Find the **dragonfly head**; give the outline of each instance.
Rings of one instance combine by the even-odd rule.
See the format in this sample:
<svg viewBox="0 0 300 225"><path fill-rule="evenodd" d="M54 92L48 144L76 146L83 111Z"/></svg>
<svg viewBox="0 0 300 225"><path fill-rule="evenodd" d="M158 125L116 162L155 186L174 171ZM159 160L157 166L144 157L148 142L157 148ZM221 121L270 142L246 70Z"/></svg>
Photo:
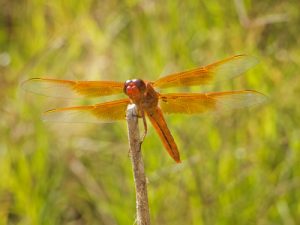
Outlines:
<svg viewBox="0 0 300 225"><path fill-rule="evenodd" d="M140 79L134 79L130 80L127 80L124 85L124 90L123 88L124 93L130 97L132 99L139 99L145 93L146 89L146 85L144 81Z"/></svg>

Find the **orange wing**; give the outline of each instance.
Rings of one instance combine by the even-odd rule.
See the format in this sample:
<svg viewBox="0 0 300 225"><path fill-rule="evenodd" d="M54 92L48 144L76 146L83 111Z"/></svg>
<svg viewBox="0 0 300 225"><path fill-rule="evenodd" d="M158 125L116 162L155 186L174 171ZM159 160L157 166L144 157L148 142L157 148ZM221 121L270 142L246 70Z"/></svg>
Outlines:
<svg viewBox="0 0 300 225"><path fill-rule="evenodd" d="M180 163L180 155L176 144L173 137L168 128L165 120L162 113L161 109L157 107L154 113L148 113L146 112L148 117L150 120L153 126L157 132L163 144L171 157L178 163Z"/></svg>
<svg viewBox="0 0 300 225"><path fill-rule="evenodd" d="M120 100L113 101L87 106L79 106L63 108L54 109L46 111L43 115L43 120L45 121L64 122L77 123L84 122L82 123L91 122L111 122L119 120L125 120L127 104L131 103L129 99L122 99Z"/></svg>
<svg viewBox="0 0 300 225"><path fill-rule="evenodd" d="M106 81L84 81L64 80L41 78L33 78L28 80L27 80L22 83L22 87L26 90L34 93L52 97L67 98L74 98L80 96L91 97L106 96L121 93L123 90L124 82Z"/></svg>
<svg viewBox="0 0 300 225"><path fill-rule="evenodd" d="M162 88L200 85L213 83L211 82L215 81L219 81L232 78L237 76L241 74L249 69L255 65L259 61L255 58L250 56L244 55L236 55L206 66L194 69L188 71L180 72L168 75L157 80L153 83L154 87Z"/></svg>
<svg viewBox="0 0 300 225"><path fill-rule="evenodd" d="M179 113L194 114L201 113L209 111L218 111L220 112L247 107L252 107L258 105L262 103L266 100L266 96L258 92L250 90L243 90L241 91L213 92L211 93L191 93L165 94L161 94L159 104L163 112L168 113Z"/></svg>

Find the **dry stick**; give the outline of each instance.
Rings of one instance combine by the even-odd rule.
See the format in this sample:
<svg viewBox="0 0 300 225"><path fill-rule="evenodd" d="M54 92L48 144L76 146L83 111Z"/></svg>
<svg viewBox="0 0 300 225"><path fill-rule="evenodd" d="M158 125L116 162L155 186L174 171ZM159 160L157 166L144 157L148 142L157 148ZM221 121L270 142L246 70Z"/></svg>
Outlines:
<svg viewBox="0 0 300 225"><path fill-rule="evenodd" d="M137 216L136 220L138 225L150 225L150 218L148 202L147 187L146 179L144 169L144 164L142 158L141 146L140 141L140 136L138 124L137 110L135 104L131 104L127 107L126 116L128 128L128 133L130 148L130 152L133 170L134 179L136 192L136 204Z"/></svg>

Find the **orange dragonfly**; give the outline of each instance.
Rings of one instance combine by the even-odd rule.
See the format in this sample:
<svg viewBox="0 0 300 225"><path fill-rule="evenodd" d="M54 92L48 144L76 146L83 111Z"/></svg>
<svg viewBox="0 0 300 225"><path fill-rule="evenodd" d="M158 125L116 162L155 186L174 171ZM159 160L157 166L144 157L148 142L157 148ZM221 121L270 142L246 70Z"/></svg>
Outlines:
<svg viewBox="0 0 300 225"><path fill-rule="evenodd" d="M44 120L49 121L77 122L81 121L85 122L92 117L98 121L105 122L120 120L124 120L127 106L132 103L137 106L138 113L143 119L145 130L144 136L146 135L147 127L145 116L147 116L158 134L164 146L171 157L178 163L180 162L180 155L176 144L164 118L163 113L169 114L174 113L196 114L211 111L220 111L254 106L262 103L265 99L265 95L253 90L245 90L218 92L198 93L173 93L165 94L159 93L156 89L175 87L191 86L209 84L214 81L218 81L236 77L254 66L257 62L256 58L245 55L236 55L209 65L182 72L171 74L163 77L153 82L137 79L127 80L126 82L108 81L85 81L63 80L43 78L33 78L25 81L22 85L25 90L39 94L54 97L70 98L78 96L91 97L97 97L118 94L124 92L128 98L91 105L60 108L49 110L44 113Z"/></svg>

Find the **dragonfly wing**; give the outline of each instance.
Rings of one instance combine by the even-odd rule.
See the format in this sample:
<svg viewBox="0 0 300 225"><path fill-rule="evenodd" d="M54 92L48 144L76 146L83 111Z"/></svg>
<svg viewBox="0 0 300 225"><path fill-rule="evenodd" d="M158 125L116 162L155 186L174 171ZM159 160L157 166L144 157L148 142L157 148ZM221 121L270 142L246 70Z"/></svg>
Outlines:
<svg viewBox="0 0 300 225"><path fill-rule="evenodd" d="M46 111L43 115L43 120L48 122L56 122L77 123L86 123L90 122L94 123L113 122L119 120L125 120L126 112L127 105L131 102L128 98L109 102L86 106L79 106L63 108L54 109Z"/></svg>
<svg viewBox="0 0 300 225"><path fill-rule="evenodd" d="M25 90L33 93L51 97L66 98L74 98L82 96L89 97L94 97L105 96L122 93L124 84L123 82L107 81L83 81L65 80L42 78L34 78L27 80L22 83L22 88Z"/></svg>
<svg viewBox="0 0 300 225"><path fill-rule="evenodd" d="M194 114L203 113L209 111L221 112L248 107L252 107L258 105L262 103L266 100L266 96L258 92L250 90L244 90L240 91L215 92L209 93L196 93L188 94L190 93L168 94L161 94L159 103L162 110L166 113L179 113Z"/></svg>
<svg viewBox="0 0 300 225"><path fill-rule="evenodd" d="M186 71L172 74L165 76L157 80L153 83L154 87L163 88L173 87L188 86L193 86L198 85L209 84L215 81L220 81L232 78L242 74L258 63L258 60L254 57L246 55L236 55L225 59L209 65Z"/></svg>

